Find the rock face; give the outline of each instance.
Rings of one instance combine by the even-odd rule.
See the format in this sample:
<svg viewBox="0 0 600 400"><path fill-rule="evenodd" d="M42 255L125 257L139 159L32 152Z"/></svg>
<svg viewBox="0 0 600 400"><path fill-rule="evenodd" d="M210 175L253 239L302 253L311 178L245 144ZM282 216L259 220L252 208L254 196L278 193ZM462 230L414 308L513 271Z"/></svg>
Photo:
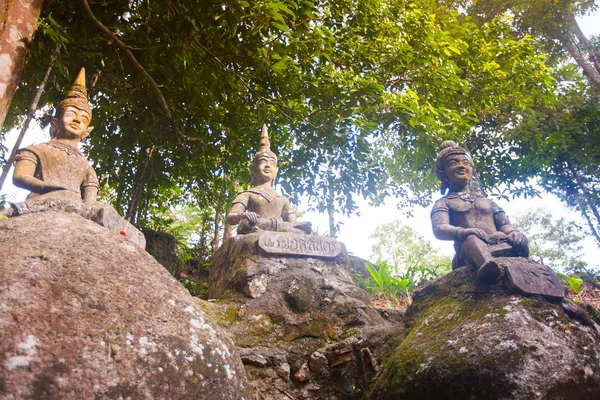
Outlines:
<svg viewBox="0 0 600 400"><path fill-rule="evenodd" d="M116 399L120 398L141 399L175 398L180 399L250 399L242 363L231 342L220 328L216 326L183 287L148 254L125 238L77 215L58 211L29 214L0 221L0 398L71 399Z"/></svg>
<svg viewBox="0 0 600 400"><path fill-rule="evenodd" d="M146 240L146 251L152 255L158 262L168 270L170 274L176 278L179 278L179 275L182 271L182 263L176 252L177 244L176 238L167 233L144 229L143 233Z"/></svg>
<svg viewBox="0 0 600 400"><path fill-rule="evenodd" d="M330 260L311 257L268 255L259 250L258 234L249 234L231 238L214 255L210 273L209 298L219 297L219 302L203 302L205 309L230 332L238 348L252 384L260 394L260 399L358 399L378 369L374 351L391 326L370 303L367 294L357 286L348 269L345 249L337 258Z"/></svg>
<svg viewBox="0 0 600 400"><path fill-rule="evenodd" d="M584 308L565 298L562 302L551 302L539 296L526 297L509 293L499 284L485 286L477 283L474 274L466 268L460 268L443 277L428 284L414 294L413 302L406 314L406 327L399 332L401 343L384 364L382 373L366 399L474 399L483 397L493 399L537 399L600 398L600 320L588 314Z"/></svg>

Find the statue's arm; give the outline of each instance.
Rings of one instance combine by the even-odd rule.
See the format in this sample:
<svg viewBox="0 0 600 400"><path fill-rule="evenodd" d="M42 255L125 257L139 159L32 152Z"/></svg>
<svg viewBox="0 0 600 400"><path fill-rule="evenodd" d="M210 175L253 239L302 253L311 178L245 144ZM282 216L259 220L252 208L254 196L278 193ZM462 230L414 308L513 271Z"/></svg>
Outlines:
<svg viewBox="0 0 600 400"><path fill-rule="evenodd" d="M493 202L494 210L494 222L497 230L502 232L506 234L509 242L512 246L523 249L527 249L528 243L528 239L523 233L519 232L517 228L512 225L509 220L504 211Z"/></svg>
<svg viewBox="0 0 600 400"><path fill-rule="evenodd" d="M251 222L254 223L258 222L259 216L256 212L247 212L247 206L249 199L249 195L246 193L241 193L234 199L233 204L227 215L227 223L230 225L238 225L243 219L247 219Z"/></svg>
<svg viewBox="0 0 600 400"><path fill-rule="evenodd" d="M33 192L39 193L43 193L44 189L44 181L34 177L37 165L37 160L33 154L28 154L17 158L15 162L15 168L13 176L13 184L16 186L27 189Z"/></svg>
<svg viewBox="0 0 600 400"><path fill-rule="evenodd" d="M13 176L13 185L24 188L36 193L46 193L55 190L62 190L67 189L62 186L53 184L50 182L39 179L34 176L39 161L36 155L32 152L26 149L19 151L15 160L15 168Z"/></svg>
<svg viewBox="0 0 600 400"><path fill-rule="evenodd" d="M437 239L444 240L456 240L456 234L460 228L452 225L450 223L449 213L447 211L439 210L434 210L431 215L432 227L434 235Z"/></svg>
<svg viewBox="0 0 600 400"><path fill-rule="evenodd" d="M292 223L296 222L296 217L294 213L293 212L291 204L287 198L286 197L285 202L285 203L282 209L282 214L281 216L284 222L285 221Z"/></svg>
<svg viewBox="0 0 600 400"><path fill-rule="evenodd" d="M99 190L99 183L94 169L90 166L88 168L88 172L81 186L81 196L83 201L88 204L95 204Z"/></svg>

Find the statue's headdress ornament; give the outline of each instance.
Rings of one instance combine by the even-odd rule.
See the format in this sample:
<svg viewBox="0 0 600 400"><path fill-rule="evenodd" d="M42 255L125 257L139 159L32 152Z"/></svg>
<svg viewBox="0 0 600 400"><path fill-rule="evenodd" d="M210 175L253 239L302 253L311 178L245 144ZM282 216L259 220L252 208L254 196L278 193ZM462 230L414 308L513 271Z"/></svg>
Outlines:
<svg viewBox="0 0 600 400"><path fill-rule="evenodd" d="M263 124L258 152L257 153L254 158L254 165L258 164L258 161L263 157L271 158L277 161L277 158L274 152L271 151L270 146L270 140L269 142L268 132L266 124Z"/></svg>
<svg viewBox="0 0 600 400"><path fill-rule="evenodd" d="M458 154L462 154L466 156L470 163L472 167L473 165L472 158L470 152L464 148L460 147L457 143L451 140L445 140L437 149L437 154L435 166L436 168L436 175L440 178L441 182L440 192L444 196L448 187L448 183L441 173L445 172L444 171L444 162L447 157L451 155Z"/></svg>
<svg viewBox="0 0 600 400"><path fill-rule="evenodd" d="M85 69L82 67L73 85L64 98L58 105L56 115L58 116L62 115L67 106L72 106L89 113L91 118L92 111L88 103L85 74Z"/></svg>

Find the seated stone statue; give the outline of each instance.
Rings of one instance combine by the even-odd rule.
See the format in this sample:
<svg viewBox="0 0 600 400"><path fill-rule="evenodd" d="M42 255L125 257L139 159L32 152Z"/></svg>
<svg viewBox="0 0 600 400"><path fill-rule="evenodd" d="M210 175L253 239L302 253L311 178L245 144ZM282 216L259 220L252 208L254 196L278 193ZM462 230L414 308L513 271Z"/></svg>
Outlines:
<svg viewBox="0 0 600 400"><path fill-rule="evenodd" d="M85 83L85 70L82 68L73 86L63 101L59 103L55 116L52 120L50 130L51 140L46 143L30 146L19 150L15 159L15 169L13 177L13 182L16 186L31 190L28 199L44 200L49 198L70 199L92 204L96 201L99 186L97 176L85 157L77 148L77 144L88 136L93 128L89 126L92 116L92 112L87 100L87 93Z"/></svg>
<svg viewBox="0 0 600 400"><path fill-rule="evenodd" d="M456 253L453 263L453 269L468 264L476 267L478 278L485 282L492 282L499 276L501 270L491 253L489 246L501 242L506 242L512 246L512 256L518 256L527 257L529 253L527 239L524 234L511 225L505 213L497 204L478 193L471 191L471 182L473 174L473 162L469 152L452 141L444 141L438 150L436 161L436 173L441 181L441 193L446 195L435 203L431 212L431 216L433 231L436 238L443 240L453 240Z"/></svg>
<svg viewBox="0 0 600 400"><path fill-rule="evenodd" d="M51 138L49 142L30 146L19 150L15 159L15 169L13 179L15 185L32 191L24 202L11 203L9 208L0 210L0 221L36 212L57 211L74 213L93 221L117 233L125 236L131 241L145 248L145 239L143 233L125 220L109 205L96 202L99 186L96 174L86 158L77 148L78 143L86 138L93 128L89 127L93 111L88 104L85 82L85 70L82 68L74 84L63 101L58 104L55 116L52 120L50 130Z"/></svg>
<svg viewBox="0 0 600 400"><path fill-rule="evenodd" d="M293 233L311 233L311 222L296 222L289 200L274 190L272 186L278 170L277 165L277 157L271 150L266 125L263 125L259 150L253 161L252 180L255 187L239 193L233 202L232 206L227 215L227 222L231 225L238 225L238 234L245 234L261 230L274 231L281 231Z"/></svg>

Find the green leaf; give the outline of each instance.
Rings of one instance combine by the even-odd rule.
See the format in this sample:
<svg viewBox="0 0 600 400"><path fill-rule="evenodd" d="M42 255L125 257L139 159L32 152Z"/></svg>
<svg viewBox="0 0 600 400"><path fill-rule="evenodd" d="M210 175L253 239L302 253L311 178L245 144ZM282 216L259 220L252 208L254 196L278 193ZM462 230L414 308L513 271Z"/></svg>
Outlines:
<svg viewBox="0 0 600 400"><path fill-rule="evenodd" d="M383 286L383 282L382 278L379 273L372 264L371 264L367 262L365 265L370 274L373 279L378 285L381 289Z"/></svg>
<svg viewBox="0 0 600 400"><path fill-rule="evenodd" d="M576 294L579 294L581 285L584 281L576 275L574 275L570 277L564 274L557 272L556 271L557 276L558 276L568 283L568 284L571 288Z"/></svg>

